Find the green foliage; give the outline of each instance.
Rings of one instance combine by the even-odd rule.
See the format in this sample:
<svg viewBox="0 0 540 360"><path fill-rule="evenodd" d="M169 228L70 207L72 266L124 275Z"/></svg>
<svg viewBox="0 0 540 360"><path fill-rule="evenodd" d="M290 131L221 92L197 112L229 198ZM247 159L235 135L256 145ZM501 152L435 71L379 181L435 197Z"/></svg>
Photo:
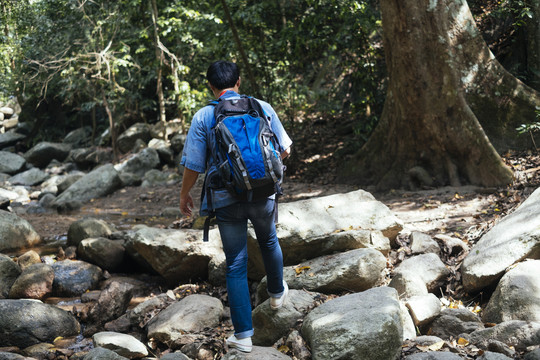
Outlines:
<svg viewBox="0 0 540 360"><path fill-rule="evenodd" d="M530 123L522 124L517 128L515 129L517 130L519 134L524 134L529 133L530 136L534 146L536 150L538 150L534 138L534 133L536 132L540 132L540 107L537 106L535 111L536 117L536 121Z"/></svg>
<svg viewBox="0 0 540 360"><path fill-rule="evenodd" d="M51 0L29 1L4 0L10 5L8 25L14 29L8 40L1 43L0 92L20 95L28 109L38 109L35 116L54 118L55 124L66 132L75 127L89 123L96 116L97 128L107 128L106 104L112 111L117 127L125 127L136 121L156 122L158 117L156 88L158 69L163 71L163 88L168 119L179 118L188 122L196 110L210 98L205 76L208 65L219 58L238 62L242 70L244 93L253 94L255 90L247 79L248 69L252 71L261 91L261 97L274 105L285 121L295 122L315 112L330 117L350 116L357 120L356 134L369 134L383 105L385 69L383 62L378 8L375 1L329 0L262 0L226 0L247 56L248 64L244 64L232 35L230 24L226 21L221 0L157 0L161 61L156 55L150 2L142 0ZM15 68L6 62L10 58L15 59Z"/></svg>
<svg viewBox="0 0 540 360"><path fill-rule="evenodd" d="M517 130L519 134L531 133L533 132L540 131L540 121L536 121L538 122L534 122L526 124L522 124L517 128L515 129ZM539 118L538 113L537 111L537 119Z"/></svg>
<svg viewBox="0 0 540 360"><path fill-rule="evenodd" d="M540 131L540 107L537 106L535 112L535 116L537 121L520 125L516 130L517 130L519 134L532 133L538 131Z"/></svg>
<svg viewBox="0 0 540 360"><path fill-rule="evenodd" d="M524 26L529 20L533 18L533 12L530 7L527 1L519 0L503 0L498 2L498 6L493 12L493 16L501 18L512 17L514 26Z"/></svg>

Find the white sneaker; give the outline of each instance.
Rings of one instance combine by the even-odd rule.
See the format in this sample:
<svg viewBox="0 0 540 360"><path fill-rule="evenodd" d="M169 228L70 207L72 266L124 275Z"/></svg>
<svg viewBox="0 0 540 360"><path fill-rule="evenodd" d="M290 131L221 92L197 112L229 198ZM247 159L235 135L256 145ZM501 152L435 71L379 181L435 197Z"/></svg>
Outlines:
<svg viewBox="0 0 540 360"><path fill-rule="evenodd" d="M281 308L288 294L289 289L287 284L283 279L283 283L284 289L283 294L278 298L271 297L270 300L270 305L273 310L277 310L277 309Z"/></svg>
<svg viewBox="0 0 540 360"><path fill-rule="evenodd" d="M247 352L248 353L252 351L252 342L251 337L244 338L240 339L237 339L234 334L226 340L226 344L231 348L234 348L239 350L243 352Z"/></svg>

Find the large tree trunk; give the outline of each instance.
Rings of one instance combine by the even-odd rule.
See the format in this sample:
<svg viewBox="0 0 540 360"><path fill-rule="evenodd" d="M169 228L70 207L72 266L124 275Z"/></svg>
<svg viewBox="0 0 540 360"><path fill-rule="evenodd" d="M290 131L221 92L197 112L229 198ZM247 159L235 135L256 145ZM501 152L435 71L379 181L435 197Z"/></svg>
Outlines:
<svg viewBox="0 0 540 360"><path fill-rule="evenodd" d="M529 4L532 14L532 18L527 20L527 65L528 69L532 74L532 78L531 85L536 89L540 89L540 13L540 0L531 0Z"/></svg>
<svg viewBox="0 0 540 360"><path fill-rule="evenodd" d="M485 51L480 51L476 42L467 42L476 26L465 0L381 0L384 42L389 78L387 97L379 124L366 144L346 168L344 175L354 182L362 184L376 184L379 190L405 187L474 184L482 186L499 186L509 184L512 180L512 172L503 162L485 134L477 118L468 103L462 61L471 61L469 68L492 68L484 64L496 62L484 43ZM483 75L477 72L469 75L473 77ZM467 58L471 54L475 54L475 58Z"/></svg>
<svg viewBox="0 0 540 360"><path fill-rule="evenodd" d="M521 150L533 148L529 135L520 135L515 129L522 124L534 122L536 118L535 110L540 104L540 95L537 91L523 83L503 68L490 51L475 25L466 2L462 0L446 1L450 4L443 15L454 17L453 24L457 30L455 40L452 44L453 62L461 77L461 86L464 91L466 101L478 119L489 139L500 154L511 149ZM533 54L528 54L528 61L535 62ZM529 33L528 38L535 37L540 34L537 30L535 34ZM536 17L534 21L538 28L538 22Z"/></svg>

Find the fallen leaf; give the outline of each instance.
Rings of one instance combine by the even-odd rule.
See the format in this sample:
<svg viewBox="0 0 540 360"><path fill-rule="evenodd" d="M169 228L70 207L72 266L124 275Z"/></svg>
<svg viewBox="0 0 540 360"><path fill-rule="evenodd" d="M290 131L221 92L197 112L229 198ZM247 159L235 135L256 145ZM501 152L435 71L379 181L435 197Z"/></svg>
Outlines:
<svg viewBox="0 0 540 360"><path fill-rule="evenodd" d="M296 267L295 270L296 274L299 275L303 272L310 269L310 266L304 266L300 267Z"/></svg>
<svg viewBox="0 0 540 360"><path fill-rule="evenodd" d="M283 345L279 347L278 350L279 351L283 353L288 353L290 350L288 346L284 345Z"/></svg>
<svg viewBox="0 0 540 360"><path fill-rule="evenodd" d="M58 341L63 339L63 337L61 336L56 337L53 341L53 344Z"/></svg>
<svg viewBox="0 0 540 360"><path fill-rule="evenodd" d="M445 342L444 341L440 341L430 345L429 346L430 351L437 351L441 349L445 344Z"/></svg>
<svg viewBox="0 0 540 360"><path fill-rule="evenodd" d="M438 341L440 342L432 343L434 344L424 346L418 345L416 347L423 352L433 351L437 351L441 349L445 344L445 342L443 341Z"/></svg>
<svg viewBox="0 0 540 360"><path fill-rule="evenodd" d="M463 346L467 346L469 343L469 341L461 337L460 337L457 342L458 345Z"/></svg>

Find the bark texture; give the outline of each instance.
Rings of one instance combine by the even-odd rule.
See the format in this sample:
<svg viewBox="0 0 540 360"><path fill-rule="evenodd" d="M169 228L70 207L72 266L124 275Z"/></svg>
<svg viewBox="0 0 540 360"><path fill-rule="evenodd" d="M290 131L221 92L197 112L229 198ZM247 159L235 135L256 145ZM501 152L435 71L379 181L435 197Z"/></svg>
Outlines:
<svg viewBox="0 0 540 360"><path fill-rule="evenodd" d="M466 84L479 79L492 79L490 74L496 61L476 30L473 18L464 0L381 0L383 23L384 45L389 76L387 97L379 125L343 175L353 182L361 184L376 184L379 190L405 187L473 184L483 186L497 186L509 184L512 180L512 172L504 164L484 132L468 101Z"/></svg>
<svg viewBox="0 0 540 360"><path fill-rule="evenodd" d="M532 13L532 18L527 21L527 64L528 69L532 74L532 86L536 89L540 89L540 20L540 0L530 0L528 4Z"/></svg>

